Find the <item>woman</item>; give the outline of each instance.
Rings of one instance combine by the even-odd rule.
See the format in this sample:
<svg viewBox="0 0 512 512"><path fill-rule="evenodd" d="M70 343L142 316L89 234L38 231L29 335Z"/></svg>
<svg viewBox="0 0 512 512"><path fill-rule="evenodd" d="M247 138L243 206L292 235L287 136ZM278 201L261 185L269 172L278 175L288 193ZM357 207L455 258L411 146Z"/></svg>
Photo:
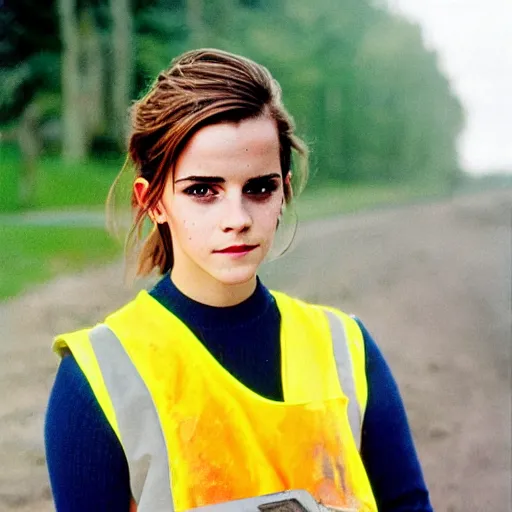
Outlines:
<svg viewBox="0 0 512 512"><path fill-rule="evenodd" d="M279 86L264 67L244 58L215 49L187 52L161 73L146 96L135 104L129 154L136 172L131 203L136 213L130 245L138 247L146 218L154 225L139 254L138 274L145 275L157 268L163 277L151 291L142 293L95 328L58 336L54 347L62 358L49 403L45 431L48 468L57 510L138 511L182 510L290 489L307 489L321 504L354 510L432 510L398 390L383 357L361 323L337 310L310 305L264 288L256 273L270 248L283 211L304 181L306 149L294 133L291 119L281 103ZM298 162L292 187L292 156L295 152Z"/></svg>

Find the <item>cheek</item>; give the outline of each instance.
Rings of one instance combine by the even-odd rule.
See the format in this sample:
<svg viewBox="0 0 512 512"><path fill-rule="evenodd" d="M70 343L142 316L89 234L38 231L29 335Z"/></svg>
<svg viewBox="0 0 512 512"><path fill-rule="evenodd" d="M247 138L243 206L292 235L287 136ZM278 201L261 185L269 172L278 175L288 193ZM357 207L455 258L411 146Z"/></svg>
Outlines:
<svg viewBox="0 0 512 512"><path fill-rule="evenodd" d="M260 225L267 230L271 230L276 228L278 219L281 211L281 201L273 201L264 205L259 205L262 207L258 208L258 213L257 213Z"/></svg>
<svg viewBox="0 0 512 512"><path fill-rule="evenodd" d="M171 235L175 241L183 246L187 246L192 248L199 249L207 244L208 236L212 233L211 216L207 216L202 211L196 212L190 208L186 208L183 215L177 207L170 216Z"/></svg>

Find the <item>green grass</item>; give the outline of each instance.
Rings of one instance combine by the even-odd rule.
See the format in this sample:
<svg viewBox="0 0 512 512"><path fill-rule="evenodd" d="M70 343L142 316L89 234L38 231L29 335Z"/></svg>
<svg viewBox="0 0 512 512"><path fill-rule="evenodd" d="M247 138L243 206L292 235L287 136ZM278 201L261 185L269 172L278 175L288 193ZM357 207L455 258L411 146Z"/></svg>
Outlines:
<svg viewBox="0 0 512 512"><path fill-rule="evenodd" d="M56 209L74 207L103 207L110 187L121 168L123 162L108 160L103 161L93 160L82 164L66 165L54 159L46 159L41 162L41 170L37 184L36 198L34 208L39 209Z"/></svg>
<svg viewBox="0 0 512 512"><path fill-rule="evenodd" d="M122 254L122 249L118 242L114 241L104 230L97 228L85 228L34 226L13 226L0 224L0 294L0 301L28 290L34 284L45 282L60 274L69 273L81 270L89 266L104 263Z"/></svg>
<svg viewBox="0 0 512 512"><path fill-rule="evenodd" d="M123 165L122 158L94 159L78 164L65 164L56 156L45 156L38 162L35 195L30 209L40 210L45 209L80 208L98 208L103 206L110 186ZM0 205L0 212L10 212L20 209L18 197L20 166L20 159L18 151L13 145L0 144Z"/></svg>
<svg viewBox="0 0 512 512"><path fill-rule="evenodd" d="M0 144L0 212L10 212L16 210L18 207L19 169L19 158L17 150L12 145Z"/></svg>
<svg viewBox="0 0 512 512"><path fill-rule="evenodd" d="M387 185L355 184L341 185L326 186L310 191L306 190L297 201L297 210L300 220L310 220L327 217L381 207L395 206L421 200L437 198L446 195L446 191L441 187L434 185L426 185L422 186L414 184L406 185L401 184Z"/></svg>

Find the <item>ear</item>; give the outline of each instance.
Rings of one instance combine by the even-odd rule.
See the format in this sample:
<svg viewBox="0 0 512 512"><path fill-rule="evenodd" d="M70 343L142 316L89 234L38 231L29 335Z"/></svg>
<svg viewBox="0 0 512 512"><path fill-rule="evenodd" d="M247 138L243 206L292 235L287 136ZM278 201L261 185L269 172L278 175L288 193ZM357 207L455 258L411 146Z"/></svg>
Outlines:
<svg viewBox="0 0 512 512"><path fill-rule="evenodd" d="M138 177L134 182L133 187L133 191L137 201L139 207L144 208L145 206L145 200L149 185L148 181L142 177Z"/></svg>
<svg viewBox="0 0 512 512"><path fill-rule="evenodd" d="M287 203L291 201L293 197L293 190L291 184L292 173L290 170L286 175L284 179L284 199Z"/></svg>
<svg viewBox="0 0 512 512"><path fill-rule="evenodd" d="M134 181L133 188L134 194L138 203L140 208L146 208L146 198L149 188L149 183L145 178L139 177ZM166 221L161 209L159 206L158 206L148 211L148 215L153 223L163 223Z"/></svg>

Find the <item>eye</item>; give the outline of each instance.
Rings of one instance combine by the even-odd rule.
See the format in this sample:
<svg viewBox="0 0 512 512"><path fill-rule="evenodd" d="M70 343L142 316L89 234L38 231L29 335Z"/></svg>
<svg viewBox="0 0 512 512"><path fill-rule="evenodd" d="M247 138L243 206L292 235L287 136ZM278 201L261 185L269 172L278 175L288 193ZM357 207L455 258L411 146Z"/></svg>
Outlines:
<svg viewBox="0 0 512 512"><path fill-rule="evenodd" d="M248 182L245 186L243 190L244 193L257 198L261 198L263 199L268 197L278 188L279 184L278 180L274 178L275 179L258 179Z"/></svg>
<svg viewBox="0 0 512 512"><path fill-rule="evenodd" d="M195 184L186 188L183 192L187 195L198 198L208 198L212 197L217 194L214 189L210 185L204 184Z"/></svg>

